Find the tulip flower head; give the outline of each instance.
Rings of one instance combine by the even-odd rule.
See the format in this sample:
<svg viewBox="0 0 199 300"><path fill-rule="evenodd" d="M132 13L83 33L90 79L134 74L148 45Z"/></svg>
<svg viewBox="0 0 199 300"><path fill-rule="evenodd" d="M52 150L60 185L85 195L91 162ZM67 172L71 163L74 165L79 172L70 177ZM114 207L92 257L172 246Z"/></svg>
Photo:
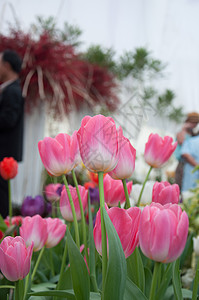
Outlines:
<svg viewBox="0 0 199 300"><path fill-rule="evenodd" d="M64 186L61 193L60 204L60 210L62 215L65 220L69 221L73 221L73 217L69 199L65 186ZM76 188L70 185L69 184L69 189L71 194L74 205L77 218L77 220L80 220L81 218L81 214L78 197L77 193ZM83 187L84 186L78 185L81 199L84 213L87 207L88 197L88 190Z"/></svg>
<svg viewBox="0 0 199 300"><path fill-rule="evenodd" d="M147 206L143 209L140 221L139 232L139 242L141 249L145 256L153 260L158 262L169 263L175 261L182 253L184 249L187 239L189 222L188 217L185 211L183 213L180 206L176 204L170 204L162 205L158 203L153 203L149 206Z"/></svg>
<svg viewBox="0 0 199 300"><path fill-rule="evenodd" d="M108 209L106 204L105 206L108 214L117 232L121 242L124 253L126 258L130 256L133 252L135 248L138 244L138 231L141 213L140 209L137 207L132 207L126 210L121 208L115 207ZM97 250L102 256L102 252L101 229L101 222L100 209L99 209L96 216L96 220L94 230L93 232L95 244Z"/></svg>
<svg viewBox="0 0 199 300"><path fill-rule="evenodd" d="M22 204L21 210L22 216L31 216L31 217L38 214L41 215L43 215L45 211L45 202L43 196L39 195L38 195L34 198L30 197L32 196L27 196L24 200Z"/></svg>
<svg viewBox="0 0 199 300"><path fill-rule="evenodd" d="M108 205L112 207L114 206L118 206L118 205L120 201L120 204L124 203L126 200L124 191L123 184L121 180L117 180L113 179L107 174L106 174L103 181L104 185L104 193L105 201ZM132 188L132 181L131 181L127 183L127 188L129 196L130 195Z"/></svg>
<svg viewBox="0 0 199 300"><path fill-rule="evenodd" d="M136 150L134 148L126 137L122 136L119 151L119 158L118 162L116 166L109 174L113 179L127 179L131 177L134 171L135 167Z"/></svg>
<svg viewBox="0 0 199 300"><path fill-rule="evenodd" d="M46 220L39 215L36 215L32 217L25 217L23 220L22 226L20 228L20 234L24 239L27 246L29 246L32 242L33 241L34 242L34 246L33 251L38 251L42 248L43 248L45 244L48 237L47 228L47 224Z"/></svg>
<svg viewBox="0 0 199 300"><path fill-rule="evenodd" d="M179 200L180 192L179 186L176 184L171 185L170 183L165 181L166 182L156 182L153 187L152 198L152 202L160 203L160 204L164 205L168 203L177 204L178 204Z"/></svg>
<svg viewBox="0 0 199 300"><path fill-rule="evenodd" d="M79 148L77 148L77 142L76 138L74 138L68 135L69 134L60 133L54 138L49 137L45 137L44 140L39 141L38 146L39 151L41 159L46 169L51 175L58 176L69 173L76 165L77 163L77 153L79 150Z"/></svg>
<svg viewBox="0 0 199 300"><path fill-rule="evenodd" d="M16 160L12 157L5 157L0 163L0 174L4 180L14 179L12 178L16 177L18 170L18 164Z"/></svg>
<svg viewBox="0 0 199 300"><path fill-rule="evenodd" d="M29 247L27 247L23 238L19 236L15 237L15 238L8 236L3 239L3 240L0 245L0 269L4 276L10 281L16 281L21 280L26 277L27 274L29 273L31 260L33 249L33 243L32 241Z"/></svg>
<svg viewBox="0 0 199 300"><path fill-rule="evenodd" d="M166 136L162 138L157 134L150 134L148 141L145 146L144 158L147 164L153 167L154 168L160 168L163 164L167 162L170 157L175 150L177 146L177 142L173 143L172 145L173 140L170 136Z"/></svg>
<svg viewBox="0 0 199 300"><path fill-rule="evenodd" d="M46 218L47 226L47 239L45 243L46 248L51 248L56 246L61 240L64 236L66 231L66 225L58 218Z"/></svg>
<svg viewBox="0 0 199 300"><path fill-rule="evenodd" d="M117 130L114 120L112 118L101 115L97 115L93 117L87 116L82 119L81 126L77 134L79 144L80 154L83 162L86 168L90 171L95 173L98 172L109 172L114 169L118 161L119 156L119 150L120 140L122 133L121 129Z"/></svg>
<svg viewBox="0 0 199 300"><path fill-rule="evenodd" d="M62 187L63 185L59 183L56 184L52 183L45 186L45 194L48 201L53 202L59 201L60 197L60 195L59 190L61 189L62 191Z"/></svg>

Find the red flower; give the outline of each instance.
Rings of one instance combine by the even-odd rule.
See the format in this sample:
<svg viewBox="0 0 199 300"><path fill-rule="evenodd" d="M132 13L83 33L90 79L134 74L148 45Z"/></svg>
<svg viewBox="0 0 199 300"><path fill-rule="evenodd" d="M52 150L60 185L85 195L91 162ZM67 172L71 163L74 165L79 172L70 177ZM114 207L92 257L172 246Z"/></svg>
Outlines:
<svg viewBox="0 0 199 300"><path fill-rule="evenodd" d="M18 164L16 160L12 157L5 157L0 163L0 174L2 177L2 178L6 180L14 178L17 174L18 170Z"/></svg>

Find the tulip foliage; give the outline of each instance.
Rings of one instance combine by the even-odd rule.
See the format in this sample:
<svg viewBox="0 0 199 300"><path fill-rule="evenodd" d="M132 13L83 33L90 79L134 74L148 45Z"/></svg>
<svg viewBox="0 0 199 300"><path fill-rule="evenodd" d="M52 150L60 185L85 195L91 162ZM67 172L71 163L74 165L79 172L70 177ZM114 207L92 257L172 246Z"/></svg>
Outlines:
<svg viewBox="0 0 199 300"><path fill-rule="evenodd" d="M46 198L53 205L59 206L56 216L44 218L37 214L24 217L19 227L19 238L3 237L0 246L0 269L6 280L15 282L15 299L27 299L33 297L48 299L59 299L59 298L83 300L93 299L111 300L126 300L137 299L141 300L178 299L188 298L197 299L199 278L196 276L191 290L182 289L180 270L187 255L189 220L186 213L179 204L179 189L177 185L166 182L156 182L148 196L147 205L143 208L142 197L147 179L152 168L159 168L166 163L176 148L176 143L169 137L162 138L156 134L151 134L146 144L144 156L146 161L150 168L137 200L132 207L130 199L133 185L131 178L136 164L136 151L128 139L123 136L122 128L117 128L113 118L97 115L93 117L87 116L82 120L80 129L71 136L65 133L58 134L55 138L47 137L40 141L38 145L40 157L48 173L56 177L62 176L63 183L50 184L45 188ZM93 180L90 185L78 185L76 174L76 166L82 162L89 171ZM74 185L68 184L68 173L71 173ZM8 290L8 284L2 287ZM97 193L91 190L98 189ZM96 215L92 214L97 210Z"/></svg>

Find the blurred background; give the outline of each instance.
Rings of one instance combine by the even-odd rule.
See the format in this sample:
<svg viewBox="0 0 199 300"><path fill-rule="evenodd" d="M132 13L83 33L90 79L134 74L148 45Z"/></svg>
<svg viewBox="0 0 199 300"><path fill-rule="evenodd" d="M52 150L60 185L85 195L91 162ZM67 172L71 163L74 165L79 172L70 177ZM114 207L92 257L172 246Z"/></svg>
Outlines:
<svg viewBox="0 0 199 300"><path fill-rule="evenodd" d="M144 147L150 133L158 133L163 136L170 135L175 138L189 112L198 112L199 86L199 38L198 34L199 22L199 1L195 0L122 0L84 0L41 0L14 0L0 0L0 51L9 48L18 52L23 57L23 69L21 75L21 81L26 102L24 157L19 169L19 174L13 182L14 196L14 202L20 204L26 195L33 196L42 192L43 184L43 168L37 149L37 142L47 136L54 136L61 132L71 133L79 128L82 117L87 114L92 115L100 113L113 116L118 126L122 126L124 133L131 141L137 152L135 177L136 181L142 181L148 170L143 159ZM177 163L174 156L167 165L161 170L161 174L152 173L152 179L159 177L165 181L175 170Z"/></svg>

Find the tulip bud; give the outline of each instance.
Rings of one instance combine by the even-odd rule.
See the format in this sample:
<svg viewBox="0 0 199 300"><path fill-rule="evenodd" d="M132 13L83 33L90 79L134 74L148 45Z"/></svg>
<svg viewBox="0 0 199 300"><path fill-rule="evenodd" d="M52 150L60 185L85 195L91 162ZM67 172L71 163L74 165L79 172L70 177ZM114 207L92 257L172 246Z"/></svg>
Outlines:
<svg viewBox="0 0 199 300"><path fill-rule="evenodd" d="M18 169L18 164L16 160L12 157L5 157L0 163L0 174L4 180L7 180L12 179L17 175Z"/></svg>

